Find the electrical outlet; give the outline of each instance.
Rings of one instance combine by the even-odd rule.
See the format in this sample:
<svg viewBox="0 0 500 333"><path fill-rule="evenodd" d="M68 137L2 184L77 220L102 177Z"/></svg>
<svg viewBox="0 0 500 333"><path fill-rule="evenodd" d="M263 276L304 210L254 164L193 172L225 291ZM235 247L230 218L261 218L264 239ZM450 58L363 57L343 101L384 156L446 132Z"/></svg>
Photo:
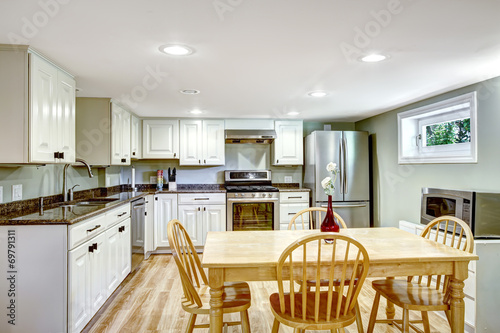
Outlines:
<svg viewBox="0 0 500 333"><path fill-rule="evenodd" d="M22 184L17 184L19 185L12 185L12 201L17 201L22 200Z"/></svg>
<svg viewBox="0 0 500 333"><path fill-rule="evenodd" d="M0 203L3 203L3 186L0 186Z"/></svg>
<svg viewBox="0 0 500 333"><path fill-rule="evenodd" d="M292 176L285 176L284 178L284 182L287 183L292 183Z"/></svg>
<svg viewBox="0 0 500 333"><path fill-rule="evenodd" d="M150 184L156 184L157 182L157 176L150 176Z"/></svg>

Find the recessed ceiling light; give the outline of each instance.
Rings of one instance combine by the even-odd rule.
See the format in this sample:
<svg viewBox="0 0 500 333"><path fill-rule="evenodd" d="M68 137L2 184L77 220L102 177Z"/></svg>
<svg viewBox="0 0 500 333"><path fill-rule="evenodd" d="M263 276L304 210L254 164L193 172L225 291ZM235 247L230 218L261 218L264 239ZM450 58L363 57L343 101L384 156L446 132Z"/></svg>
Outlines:
<svg viewBox="0 0 500 333"><path fill-rule="evenodd" d="M292 112L288 112L287 115L291 116L295 116L299 115L299 112L295 111L290 111Z"/></svg>
<svg viewBox="0 0 500 333"><path fill-rule="evenodd" d="M161 52L165 53L169 55L174 55L178 56L189 55L193 53L193 49L183 45L173 44L166 44L168 45L163 45L159 48Z"/></svg>
<svg viewBox="0 0 500 333"><path fill-rule="evenodd" d="M366 56L365 56L360 59L361 61L366 62L377 62L382 61L388 58L387 57L387 56L380 54L371 54Z"/></svg>
<svg viewBox="0 0 500 333"><path fill-rule="evenodd" d="M312 91L308 93L309 96L316 97L324 97L328 95L328 93L324 91Z"/></svg>
<svg viewBox="0 0 500 333"><path fill-rule="evenodd" d="M190 111L189 112L189 113L194 114L200 114L203 112L201 110L195 109Z"/></svg>
<svg viewBox="0 0 500 333"><path fill-rule="evenodd" d="M183 89L185 90L181 90L179 91L183 94L192 95L199 94L200 92L199 90L193 89Z"/></svg>

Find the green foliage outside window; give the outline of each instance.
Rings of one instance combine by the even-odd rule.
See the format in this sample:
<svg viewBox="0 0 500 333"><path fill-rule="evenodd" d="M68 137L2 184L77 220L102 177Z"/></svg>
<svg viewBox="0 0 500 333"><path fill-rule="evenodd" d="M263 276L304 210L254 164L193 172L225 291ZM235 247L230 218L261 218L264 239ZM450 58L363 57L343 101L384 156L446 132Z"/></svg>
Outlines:
<svg viewBox="0 0 500 333"><path fill-rule="evenodd" d="M426 126L426 146L432 146L454 144L461 143L470 142L470 118L463 119L449 122L445 122Z"/></svg>

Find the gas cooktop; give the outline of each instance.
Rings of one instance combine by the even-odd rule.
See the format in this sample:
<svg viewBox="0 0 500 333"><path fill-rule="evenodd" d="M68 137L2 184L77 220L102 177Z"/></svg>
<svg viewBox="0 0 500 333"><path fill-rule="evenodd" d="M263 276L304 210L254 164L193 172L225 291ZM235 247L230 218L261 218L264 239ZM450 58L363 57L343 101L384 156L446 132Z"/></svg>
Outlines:
<svg viewBox="0 0 500 333"><path fill-rule="evenodd" d="M226 191L231 193L238 192L279 192L278 188L268 185L226 185Z"/></svg>

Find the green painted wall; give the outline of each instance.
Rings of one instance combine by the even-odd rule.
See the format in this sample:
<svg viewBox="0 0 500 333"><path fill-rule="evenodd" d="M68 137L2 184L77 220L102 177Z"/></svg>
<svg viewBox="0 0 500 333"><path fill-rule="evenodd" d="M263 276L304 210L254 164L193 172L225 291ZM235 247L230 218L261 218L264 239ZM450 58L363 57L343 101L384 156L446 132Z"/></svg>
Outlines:
<svg viewBox="0 0 500 333"><path fill-rule="evenodd" d="M420 223L420 200L422 187L429 187L500 192L500 76L493 79L459 89L357 122L355 126L356 130L369 131L372 145L373 189L374 219L374 226L390 226L397 227L400 219ZM397 133L397 113L433 103L473 91L477 91L478 157L478 164L449 164L399 165L397 153L398 142Z"/></svg>

